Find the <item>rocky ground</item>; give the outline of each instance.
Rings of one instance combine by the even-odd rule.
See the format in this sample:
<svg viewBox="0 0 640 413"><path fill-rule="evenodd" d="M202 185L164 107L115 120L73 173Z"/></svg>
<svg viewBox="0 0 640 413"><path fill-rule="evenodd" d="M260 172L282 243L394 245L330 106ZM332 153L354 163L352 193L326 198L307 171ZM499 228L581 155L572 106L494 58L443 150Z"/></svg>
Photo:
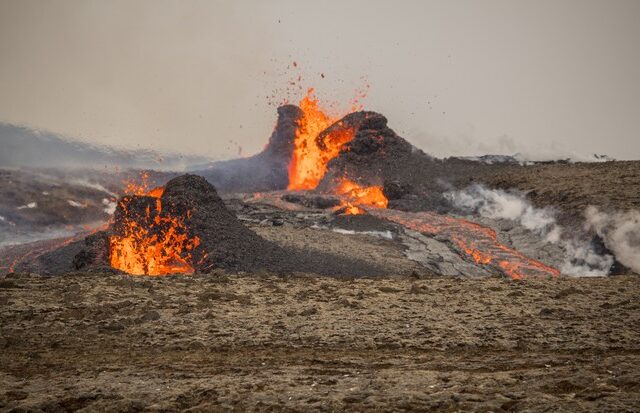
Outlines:
<svg viewBox="0 0 640 413"><path fill-rule="evenodd" d="M526 166L514 165L492 165L479 170L474 179L489 186L507 190L517 189L526 193L528 198L537 206L553 208L561 212L560 217L564 225L570 225L569 221L576 219L581 222L583 212L588 205L594 205L606 210L625 211L640 209L640 161L618 161L614 162L564 164L562 163L530 165Z"/></svg>
<svg viewBox="0 0 640 413"><path fill-rule="evenodd" d="M640 411L640 307L637 277L511 281L492 277L480 279L389 277L374 279L340 279L311 276L283 277L266 274L250 276L218 272L211 274L157 278L81 273L58 278L11 273L0 280L0 411L201 411L232 410L310 411L415 410L456 411Z"/></svg>
<svg viewBox="0 0 640 413"><path fill-rule="evenodd" d="M0 246L20 244L39 240L70 236L97 226L111 218L118 198L127 182L139 182L142 171L132 170L123 171L53 168L49 169L7 168L0 166ZM170 173L148 171L148 185L152 187L172 177Z"/></svg>

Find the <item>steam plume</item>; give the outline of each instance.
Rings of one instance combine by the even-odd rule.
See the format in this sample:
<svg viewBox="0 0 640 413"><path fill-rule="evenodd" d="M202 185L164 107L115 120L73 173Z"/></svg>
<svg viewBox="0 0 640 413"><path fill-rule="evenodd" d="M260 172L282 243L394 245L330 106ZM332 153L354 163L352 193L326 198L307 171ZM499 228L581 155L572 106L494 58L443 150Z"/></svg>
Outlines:
<svg viewBox="0 0 640 413"><path fill-rule="evenodd" d="M586 223L586 227L593 230L603 239L606 246L615 254L618 261L635 272L640 274L640 212L636 210L625 212L608 213L600 211L596 206L590 206L585 210Z"/></svg>
<svg viewBox="0 0 640 413"><path fill-rule="evenodd" d="M516 222L527 229L544 238L546 242L560 245L565 252L565 260L560 268L561 272L568 275L585 276L600 276L607 275L614 261L612 256L608 254L598 254L591 242L563 237L562 227L558 225L553 211L547 208L536 208L528 201L522 193L508 192L498 189L489 189L480 185L474 185L462 190L449 192L444 195L454 206L468 213L474 213L489 219L502 219ZM623 242L626 238L617 233L616 241L621 244L620 248L628 252L628 243ZM604 227L610 227L606 218L594 215L594 222L602 223ZM636 224L640 230L640 221L636 220ZM636 263L640 265L640 257ZM636 248L640 246L638 241ZM618 254L612 247L614 253Z"/></svg>

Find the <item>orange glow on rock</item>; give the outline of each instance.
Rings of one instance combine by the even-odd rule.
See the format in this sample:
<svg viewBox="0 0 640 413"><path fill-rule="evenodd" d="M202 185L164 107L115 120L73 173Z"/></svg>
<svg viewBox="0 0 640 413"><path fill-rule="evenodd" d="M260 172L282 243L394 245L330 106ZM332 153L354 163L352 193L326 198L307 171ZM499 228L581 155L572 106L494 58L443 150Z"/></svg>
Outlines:
<svg viewBox="0 0 640 413"><path fill-rule="evenodd" d="M164 191L164 187L158 187L151 190L147 193L147 197L148 196L156 198L160 198L163 195Z"/></svg>
<svg viewBox="0 0 640 413"><path fill-rule="evenodd" d="M198 236L190 238L182 217L173 215L163 210L161 196L164 188L155 188L148 196L156 198L154 207L147 206L143 217L133 217L129 210L129 204L133 198L125 198L120 201L120 206L125 214L120 223L120 234L112 235L109 240L110 263L112 267L132 275L163 275L181 273L190 274L195 271L191 264L193 250L201 244Z"/></svg>
<svg viewBox="0 0 640 413"><path fill-rule="evenodd" d="M517 251L499 242L496 232L491 229L470 221L429 212L409 212L387 209L368 210L372 214L400 224L409 229L429 235L443 234L447 236L457 248L466 254L476 263L496 268L513 279L520 279L528 277L560 277L560 272L556 269L536 260L532 259Z"/></svg>

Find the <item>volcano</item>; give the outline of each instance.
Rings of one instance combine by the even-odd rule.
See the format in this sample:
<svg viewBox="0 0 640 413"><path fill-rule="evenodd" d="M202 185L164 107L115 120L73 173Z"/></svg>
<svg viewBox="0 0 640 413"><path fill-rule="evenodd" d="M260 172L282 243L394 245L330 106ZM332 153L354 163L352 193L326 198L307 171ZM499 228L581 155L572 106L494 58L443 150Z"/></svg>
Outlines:
<svg viewBox="0 0 640 413"><path fill-rule="evenodd" d="M262 238L239 222L235 215L229 211L213 186L202 177L188 174L170 180L161 191L155 189L152 194L125 196L119 200L113 223L107 230L98 232L43 254L35 259L19 263L14 270L36 272L54 275L77 271L106 272L120 271L136 275L163 275L177 273L208 272L217 269L252 272L267 271L278 273L315 273L334 276L345 275L382 275L380 270L364 262L322 253L283 248Z"/></svg>
<svg viewBox="0 0 640 413"><path fill-rule="evenodd" d="M221 192L256 192L283 189L287 187L289 180L288 173L289 165L293 151L298 122L302 116L302 110L294 105L285 105L278 108L277 112L278 116L277 122L273 132L264 150L256 155L250 157L217 162L205 169L199 170L196 173L204 177Z"/></svg>
<svg viewBox="0 0 640 413"><path fill-rule="evenodd" d="M204 273L219 269L232 271L289 273L304 272L331 275L383 275L385 262L369 263L368 259L354 258L355 249L330 253L325 245L316 245L308 234L290 234L302 228L331 229L346 234L371 234L391 240L387 248L402 249L407 259L417 262L429 273L453 275L503 275L512 278L537 277L558 277L565 258L562 245L548 245L543 234L515 225L491 220L479 222L468 219L446 194L453 189L467 187L497 168L516 168L512 165L495 165L459 158L437 159L417 148L390 128L386 117L373 111L354 111L343 116L328 115L310 90L298 105L285 105L278 108L278 120L264 150L251 157L218 162L193 174L175 177L161 187L151 188L144 179L141 185L126 185L128 194L119 199L111 225L89 235L66 239L50 247L40 247L11 258L4 267L10 270L57 274L79 271L102 271L154 276L181 273ZM577 266L594 261L593 249L583 251L571 244ZM609 267L626 269L616 262L608 263L612 252L602 247L596 255ZM597 236L574 226L572 230L587 239ZM286 226L280 233L261 230L265 226ZM355 222L368 224L355 230L347 227ZM344 216L368 216L359 221Z"/></svg>

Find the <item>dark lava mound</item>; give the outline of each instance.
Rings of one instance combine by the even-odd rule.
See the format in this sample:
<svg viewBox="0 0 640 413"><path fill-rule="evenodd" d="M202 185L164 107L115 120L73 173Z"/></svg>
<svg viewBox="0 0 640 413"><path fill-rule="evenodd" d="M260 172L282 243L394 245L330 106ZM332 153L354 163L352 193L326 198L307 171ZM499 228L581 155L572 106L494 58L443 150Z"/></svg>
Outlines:
<svg viewBox="0 0 640 413"><path fill-rule="evenodd" d="M389 208L409 210L429 210L443 212L450 210L450 205L441 195L452 186L466 186L476 173L483 165L477 162L452 158L440 159L431 156L419 149L397 134L388 126L386 117L376 112L362 111L349 114L320 134L318 141L322 141L324 135L330 134L341 128L354 130L354 138L343 146L338 156L330 161L325 175L319 186L320 190L330 189L335 183L346 177L363 185L382 185L389 202Z"/></svg>
<svg viewBox="0 0 640 413"><path fill-rule="evenodd" d="M169 181L159 199L147 196L128 196L122 198L115 216L115 222L109 230L99 232L39 256L36 260L21 263L15 268L19 271L29 271L53 275L80 270L85 271L116 271L109 266L110 247L109 238L114 235L122 235L124 219L133 219L142 227L148 226L159 217L164 218L165 214L181 217L188 239L199 238L199 245L191 251L190 263L196 272L207 272L217 268L251 272L266 271L278 273L288 273L299 272L338 276L369 276L382 275L381 270L361 261L340 257L314 250L301 250L285 248L262 238L239 222L233 213L228 210L214 187L203 178L195 175L183 175ZM161 210L154 208L158 199L162 206Z"/></svg>
<svg viewBox="0 0 640 413"><path fill-rule="evenodd" d="M197 172L197 174L203 176L221 192L258 192L285 189L288 184L288 167L292 155L298 121L303 112L295 105L285 105L278 108L278 121L265 149L258 154L250 157L217 162L206 169Z"/></svg>

